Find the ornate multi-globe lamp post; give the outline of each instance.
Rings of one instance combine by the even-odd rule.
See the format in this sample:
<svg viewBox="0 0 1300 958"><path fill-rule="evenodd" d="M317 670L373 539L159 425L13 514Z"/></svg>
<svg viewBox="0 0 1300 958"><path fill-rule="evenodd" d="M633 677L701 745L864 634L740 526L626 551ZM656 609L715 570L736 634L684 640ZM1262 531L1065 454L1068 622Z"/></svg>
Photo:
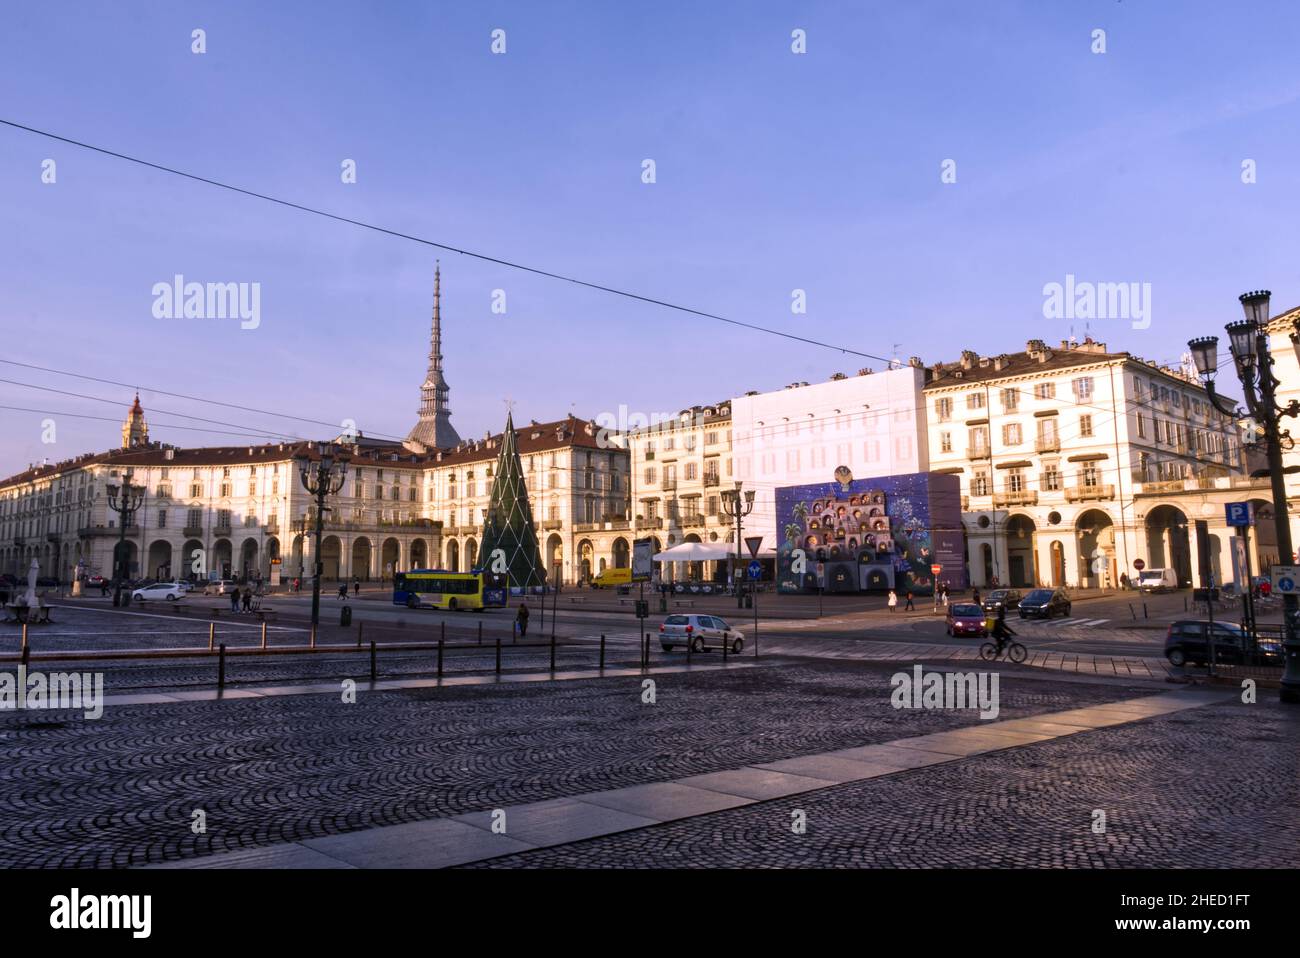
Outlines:
<svg viewBox="0 0 1300 958"><path fill-rule="evenodd" d="M1293 400L1285 406L1278 405L1275 394L1280 381L1272 373L1273 360L1268 343L1270 291L1264 290L1244 294L1239 298L1245 313L1244 318L1226 325L1235 370L1244 390L1248 411L1263 433L1272 491L1277 542L1280 558L1289 563L1294 556L1289 520L1283 461L1284 445L1290 446L1290 433L1280 425L1282 418L1300 415L1300 402ZM1290 703L1300 703L1300 631L1297 627L1300 605L1292 592L1284 595L1284 672L1281 683L1281 700ZM1208 336L1191 340L1189 344L1199 376L1214 406L1225 415L1235 417L1237 408L1217 394L1214 380L1219 366L1217 350L1218 337ZM1299 322L1290 339L1300 360L1300 326Z"/></svg>
<svg viewBox="0 0 1300 958"><path fill-rule="evenodd" d="M109 484L107 490L109 508L119 514L119 540L115 550L115 586L113 604L118 607L123 604L123 589L130 572L128 551L126 539L128 527L142 504L145 493L144 487L131 484L133 471L129 469L124 471L123 485ZM129 604L129 591L127 591L127 603Z"/></svg>
<svg viewBox="0 0 1300 958"><path fill-rule="evenodd" d="M346 478L347 467L351 457L333 443L321 444L319 458L315 460L305 451L294 457L299 467L301 481L306 491L316 499L314 539L314 566L311 622L313 626L319 625L320 589L323 567L321 544L326 499L340 491Z"/></svg>
<svg viewBox="0 0 1300 958"><path fill-rule="evenodd" d="M751 490L742 492L742 481L736 480L734 490L721 490L722 506L726 513L736 521L736 553L732 573L732 581L736 589L737 607L743 608L743 593L741 573L742 556L741 551L743 518L749 515L754 507L755 492Z"/></svg>

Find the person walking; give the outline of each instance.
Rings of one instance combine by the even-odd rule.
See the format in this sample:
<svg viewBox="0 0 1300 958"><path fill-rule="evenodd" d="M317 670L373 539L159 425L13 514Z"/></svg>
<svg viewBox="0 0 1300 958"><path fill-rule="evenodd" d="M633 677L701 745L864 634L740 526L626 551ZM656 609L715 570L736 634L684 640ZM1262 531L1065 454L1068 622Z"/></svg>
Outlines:
<svg viewBox="0 0 1300 958"><path fill-rule="evenodd" d="M242 608L245 613L250 613L253 594L252 588L246 587L243 592L242 597Z"/></svg>
<svg viewBox="0 0 1300 958"><path fill-rule="evenodd" d="M523 638L526 634L530 612L525 602L521 602L516 615L516 624L520 637Z"/></svg>
<svg viewBox="0 0 1300 958"><path fill-rule="evenodd" d="M913 592L909 589L906 594L906 598L905 611L915 611L913 599Z"/></svg>
<svg viewBox="0 0 1300 958"><path fill-rule="evenodd" d="M353 584L353 594L356 598L359 594L359 578L354 575Z"/></svg>
<svg viewBox="0 0 1300 958"><path fill-rule="evenodd" d="M977 605L982 605L980 591L978 587L974 587L972 591L972 602Z"/></svg>
<svg viewBox="0 0 1300 958"><path fill-rule="evenodd" d="M887 605L890 613L896 612L896 610L898 599L895 591L891 589L888 595Z"/></svg>
<svg viewBox="0 0 1300 958"><path fill-rule="evenodd" d="M347 601L348 593L347 583L344 582L339 585L338 594L338 600Z"/></svg>
<svg viewBox="0 0 1300 958"><path fill-rule="evenodd" d="M230 600L232 613L238 613L241 594L239 588L235 587L232 591Z"/></svg>
<svg viewBox="0 0 1300 958"><path fill-rule="evenodd" d="M946 581L941 584L941 598L942 606L946 609L949 603L949 587Z"/></svg>

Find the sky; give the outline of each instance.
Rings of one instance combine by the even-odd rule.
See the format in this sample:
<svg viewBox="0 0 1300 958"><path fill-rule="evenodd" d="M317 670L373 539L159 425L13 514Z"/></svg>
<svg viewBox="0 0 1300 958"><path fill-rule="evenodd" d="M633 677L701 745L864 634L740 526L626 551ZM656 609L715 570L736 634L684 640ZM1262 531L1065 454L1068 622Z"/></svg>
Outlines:
<svg viewBox="0 0 1300 958"><path fill-rule="evenodd" d="M1145 2L576 2L6 3L0 35L0 119L420 238L828 344L817 346L564 282L249 197L0 125L0 407L0 443L0 474L115 446L136 385L155 438L187 447L333 435L349 419L370 436L403 437L414 422L427 359L434 262L442 265L443 349L453 423L465 438L501 429L510 399L516 420L656 414L919 355L927 363L1086 335L1152 360L1176 364L1192 336L1221 333L1246 289L1271 288L1275 313L1300 302L1292 219L1300 194L1300 80L1289 69L1300 12L1292 3ZM1146 317L1047 318L1044 287L1067 279L1149 289ZM257 319L160 316L156 283L256 283ZM33 370L19 362L126 385Z"/></svg>

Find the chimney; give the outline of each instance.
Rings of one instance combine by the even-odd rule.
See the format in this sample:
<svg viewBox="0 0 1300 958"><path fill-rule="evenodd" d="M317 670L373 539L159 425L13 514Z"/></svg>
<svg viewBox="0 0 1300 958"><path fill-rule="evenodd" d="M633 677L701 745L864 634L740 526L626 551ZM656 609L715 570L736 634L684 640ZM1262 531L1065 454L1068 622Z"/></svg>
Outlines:
<svg viewBox="0 0 1300 958"><path fill-rule="evenodd" d="M978 354L970 350L962 350L960 362L962 369L973 369L979 360Z"/></svg>
<svg viewBox="0 0 1300 958"><path fill-rule="evenodd" d="M919 368L923 367L922 359L918 356L911 356L908 361L908 365L913 368Z"/></svg>
<svg viewBox="0 0 1300 958"><path fill-rule="evenodd" d="M832 374L830 378L831 381L837 381L846 379L847 377L843 372L837 372Z"/></svg>

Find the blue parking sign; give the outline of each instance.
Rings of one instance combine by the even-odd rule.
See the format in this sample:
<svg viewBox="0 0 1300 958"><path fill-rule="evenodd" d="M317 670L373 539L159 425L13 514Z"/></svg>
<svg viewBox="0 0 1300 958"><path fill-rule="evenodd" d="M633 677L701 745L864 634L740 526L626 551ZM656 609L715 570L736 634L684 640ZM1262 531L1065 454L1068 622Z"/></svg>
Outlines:
<svg viewBox="0 0 1300 958"><path fill-rule="evenodd" d="M1252 524L1251 507L1251 502L1233 502L1225 503L1226 519L1226 525L1233 527L1248 527Z"/></svg>

